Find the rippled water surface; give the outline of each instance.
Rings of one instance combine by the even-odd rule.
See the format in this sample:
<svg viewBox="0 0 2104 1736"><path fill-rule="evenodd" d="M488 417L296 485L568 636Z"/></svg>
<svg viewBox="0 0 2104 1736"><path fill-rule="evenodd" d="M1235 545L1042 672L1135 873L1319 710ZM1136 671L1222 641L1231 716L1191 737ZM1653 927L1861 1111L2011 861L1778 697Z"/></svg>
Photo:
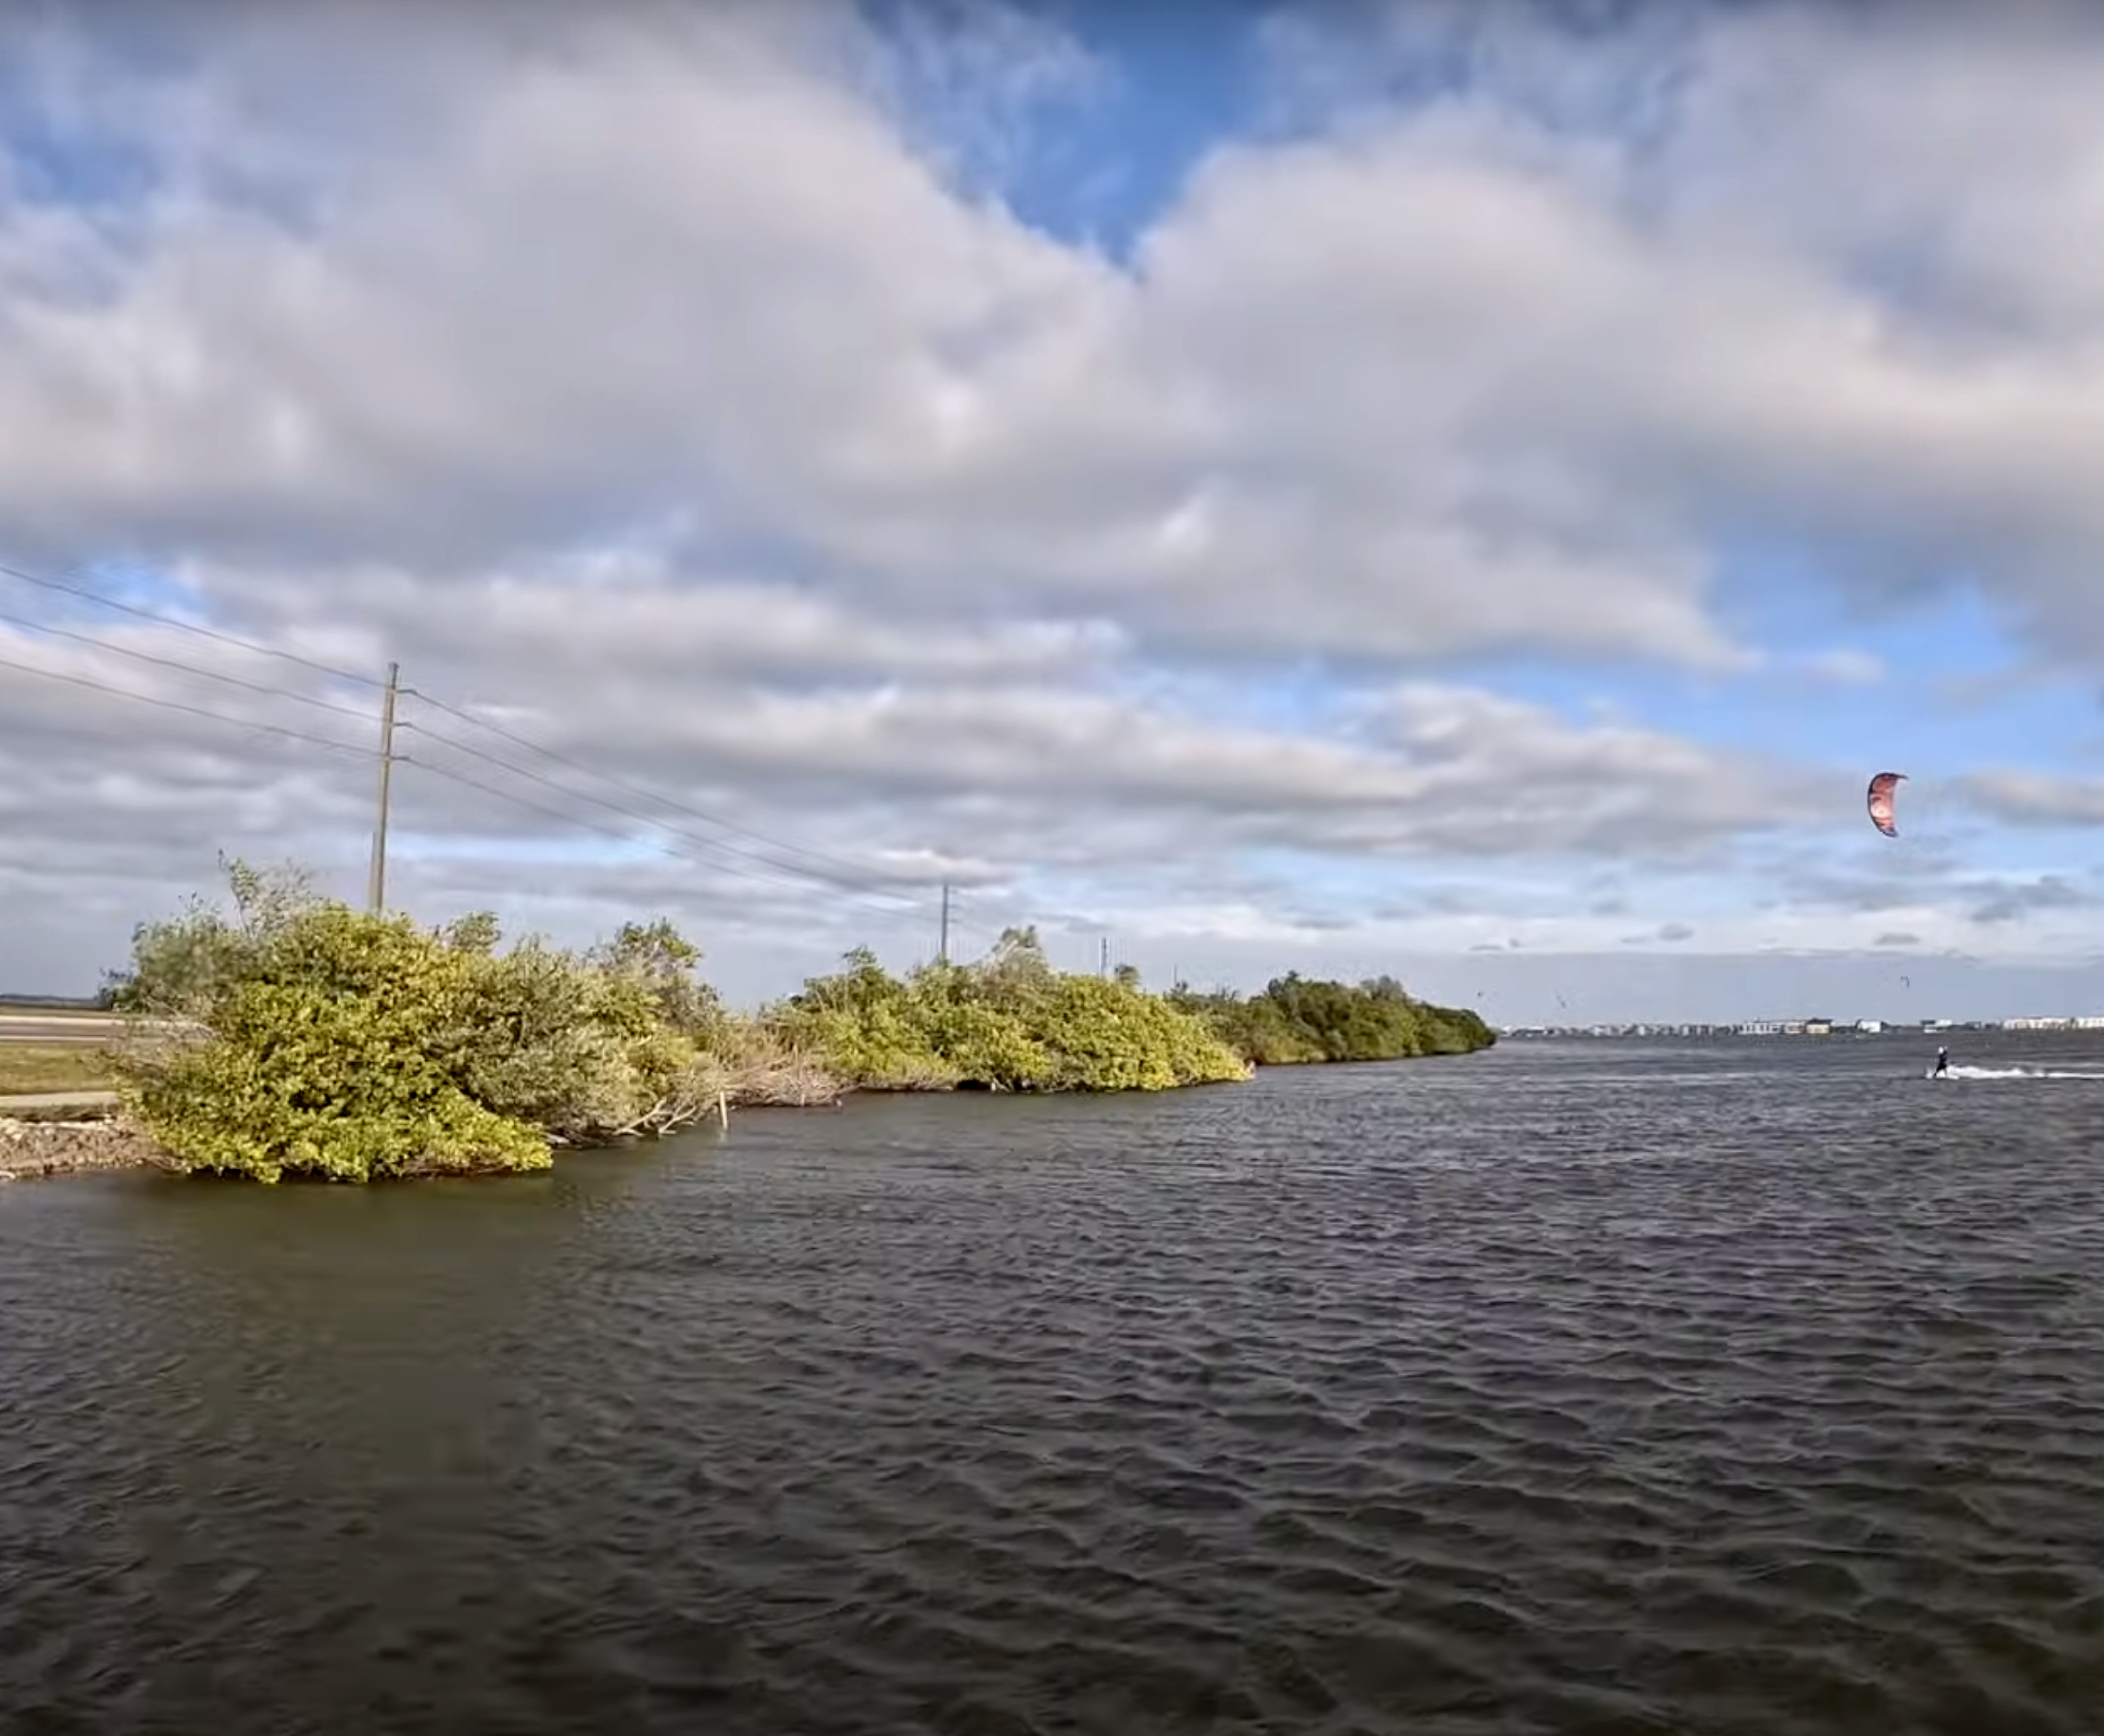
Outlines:
<svg viewBox="0 0 2104 1736"><path fill-rule="evenodd" d="M728 1138L564 1162L552 1177L481 1184L278 1191L129 1175L16 1184L0 1204L0 1727L40 1732L2096 1732L2104 1701L2104 1078L1921 1080L1918 1040L1514 1045L1460 1062L1268 1074L1255 1085L1140 1101L907 1100L735 1120ZM2104 1072L2104 1047L2052 1039L1962 1040L1961 1063Z"/></svg>

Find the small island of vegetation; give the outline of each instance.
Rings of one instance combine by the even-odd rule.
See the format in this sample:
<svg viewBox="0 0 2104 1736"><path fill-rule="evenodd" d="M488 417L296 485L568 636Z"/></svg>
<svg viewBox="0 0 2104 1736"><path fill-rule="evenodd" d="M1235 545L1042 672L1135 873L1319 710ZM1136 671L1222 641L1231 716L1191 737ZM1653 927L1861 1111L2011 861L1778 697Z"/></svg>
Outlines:
<svg viewBox="0 0 2104 1736"><path fill-rule="evenodd" d="M1055 970L1030 928L1010 929L981 960L932 963L895 977L862 948L847 954L841 970L751 1014L731 1010L697 974L701 953L668 922L626 925L611 941L575 952L531 936L505 948L494 917L477 913L434 928L319 897L297 870L265 872L230 863L231 912L194 899L179 916L138 926L129 967L109 979L106 1004L131 1019L106 1060L124 1112L166 1168L275 1181L296 1174L347 1181L545 1169L555 1149L663 1136L740 1106L832 1104L851 1091L1143 1092L1247 1079L1256 1066L1467 1053L1496 1040L1475 1014L1416 1001L1389 979L1354 987L1287 975L1256 996L1147 991L1130 967L1105 978Z"/></svg>
<svg viewBox="0 0 2104 1736"><path fill-rule="evenodd" d="M1198 1015L1241 1056L1256 1066L1374 1061L1466 1054L1495 1044L1496 1034L1474 1010L1447 1007L1416 1000L1394 979L1384 976L1356 985L1305 978L1291 971L1253 996L1239 996L1225 989L1200 996L1180 984L1167 997L1177 1009Z"/></svg>

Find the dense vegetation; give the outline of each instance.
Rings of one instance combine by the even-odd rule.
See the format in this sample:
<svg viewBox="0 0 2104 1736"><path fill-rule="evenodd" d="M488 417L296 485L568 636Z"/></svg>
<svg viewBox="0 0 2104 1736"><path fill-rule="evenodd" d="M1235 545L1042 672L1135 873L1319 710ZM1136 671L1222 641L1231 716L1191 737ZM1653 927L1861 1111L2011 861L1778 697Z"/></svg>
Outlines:
<svg viewBox="0 0 2104 1736"><path fill-rule="evenodd" d="M1247 1078L1249 1065L1200 1017L1141 988L1130 973L1106 979L1056 971L1048 964L1033 929L1009 930L986 959L971 965L930 964L901 979L892 977L866 949L848 954L846 971L807 982L802 992L764 1015L770 1031L803 1051L820 1055L865 1089L914 1089L972 1084L995 1088L1065 1091L1148 1090Z"/></svg>
<svg viewBox="0 0 2104 1736"><path fill-rule="evenodd" d="M177 1168L239 1174L271 1182L293 1174L350 1179L545 1168L553 1148L660 1136L738 1104L832 1103L846 1090L1127 1091L1246 1079L1255 1065L1461 1053L1493 1040L1476 1014L1417 1002L1387 979L1354 987L1284 976L1256 996L1147 992L1129 968L1105 979L1052 969L1032 929L1010 930L984 959L892 975L865 949L786 999L746 1015L730 1011L696 974L701 954L668 923L626 926L610 942L574 953L531 937L503 949L494 917L478 913L433 929L316 896L299 874L230 864L231 913L194 899L179 916L138 928L130 966L106 986L112 1006L138 1017L112 1055L117 1084L132 1115Z"/></svg>
<svg viewBox="0 0 2104 1736"><path fill-rule="evenodd" d="M348 1180L546 1167L552 1147L664 1134L732 1103L829 1102L846 1090L983 1087L1063 1091L1150 1089L1247 1077L1248 1065L1200 1017L1136 985L1053 971L1029 930L1015 931L978 964L931 966L895 979L862 952L787 1001L747 1016L729 1012L695 974L700 953L667 923L625 926L612 942L576 954L530 938L501 952L495 919L479 913L434 929L318 898L297 874L268 875L232 864L233 913L194 900L181 915L137 930L131 965L108 986L114 1006L142 1017L116 1052L117 1081L129 1110L178 1168L240 1174L268 1181L299 1174Z"/></svg>
<svg viewBox="0 0 2104 1736"><path fill-rule="evenodd" d="M138 930L131 968L111 984L116 1007L173 1023L138 1028L118 1052L119 1087L138 1120L180 1167L244 1174L267 1181L303 1173L360 1181L392 1175L545 1167L551 1146L668 1131L712 1111L727 1085L715 1037L728 1023L712 994L691 977L697 953L667 925L626 926L611 943L576 956L530 940L500 952L495 920L475 914L439 930L362 913L313 894L297 876L269 877L234 864L232 917L195 900L182 915Z"/></svg>
<svg viewBox="0 0 2104 1736"><path fill-rule="evenodd" d="M1167 997L1173 1005L1203 1017L1239 1054L1256 1065L1384 1060L1471 1052L1495 1043L1495 1033L1473 1010L1441 1006L1412 998L1399 983L1385 976L1356 985L1306 979L1294 972L1272 980L1258 995L1244 997L1221 989L1201 996L1180 985Z"/></svg>

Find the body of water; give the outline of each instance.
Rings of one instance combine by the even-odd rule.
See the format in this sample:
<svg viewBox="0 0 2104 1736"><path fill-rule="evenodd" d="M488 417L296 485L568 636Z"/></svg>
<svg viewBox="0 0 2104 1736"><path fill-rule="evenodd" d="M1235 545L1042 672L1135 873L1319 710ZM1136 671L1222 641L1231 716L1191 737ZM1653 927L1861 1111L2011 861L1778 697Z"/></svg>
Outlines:
<svg viewBox="0 0 2104 1736"><path fill-rule="evenodd" d="M500 1182L276 1191L134 1174L22 1183L0 1195L0 1727L28 1732L1411 1732L1414 1736L2093 1733L2104 1690L2104 1043L1964 1036L1953 1061L1983 1076L1928 1084L1920 1040L1517 1043L1457 1062L1266 1073L1256 1084L1137 1100L909 1099L734 1118L731 1131Z"/></svg>

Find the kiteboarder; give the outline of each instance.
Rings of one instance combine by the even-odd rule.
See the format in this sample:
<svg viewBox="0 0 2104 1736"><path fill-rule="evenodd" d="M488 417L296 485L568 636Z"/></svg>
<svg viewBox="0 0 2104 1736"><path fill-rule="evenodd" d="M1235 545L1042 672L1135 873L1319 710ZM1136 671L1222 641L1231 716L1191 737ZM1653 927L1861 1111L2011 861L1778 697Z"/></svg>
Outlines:
<svg viewBox="0 0 2104 1736"><path fill-rule="evenodd" d="M1931 1077L1947 1076L1949 1069L1949 1052L1947 1047L1940 1046Z"/></svg>

